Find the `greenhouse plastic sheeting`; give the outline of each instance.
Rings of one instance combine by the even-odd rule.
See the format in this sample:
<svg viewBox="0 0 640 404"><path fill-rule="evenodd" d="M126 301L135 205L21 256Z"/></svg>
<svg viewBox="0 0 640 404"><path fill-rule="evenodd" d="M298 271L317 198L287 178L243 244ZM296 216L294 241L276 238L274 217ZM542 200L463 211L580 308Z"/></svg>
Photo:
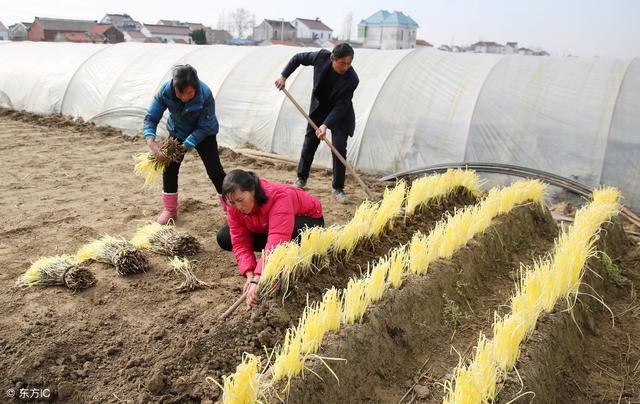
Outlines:
<svg viewBox="0 0 640 404"><path fill-rule="evenodd" d="M353 64L361 80L353 99L356 116L356 132L349 141L348 160L360 168L382 174L453 161L478 161L511 163L545 170L573 178L590 186L606 183L620 187L630 207L640 208L640 189L636 180L640 172L640 62L636 59L563 58L452 53L426 48L408 50L383 51L357 48ZM117 127L131 133L139 132L146 109L159 86L169 78L174 64L189 63L198 69L201 79L210 86L216 99L216 111L220 124L219 143L231 147L251 143L260 149L294 157L299 155L307 124L292 103L272 85L288 61L296 52L316 50L281 46L256 47L208 46L126 43L107 45L20 42L0 45L0 104L36 112L58 112ZM287 79L287 88L305 109L309 107L313 68L301 67ZM332 162L328 148L320 147L315 161L326 166Z"/></svg>

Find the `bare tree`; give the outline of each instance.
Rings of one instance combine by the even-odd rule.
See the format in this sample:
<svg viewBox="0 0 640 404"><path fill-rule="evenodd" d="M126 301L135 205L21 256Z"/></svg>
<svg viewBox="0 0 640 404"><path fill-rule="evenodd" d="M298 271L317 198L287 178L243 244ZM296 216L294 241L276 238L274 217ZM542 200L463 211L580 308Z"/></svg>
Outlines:
<svg viewBox="0 0 640 404"><path fill-rule="evenodd" d="M345 17L343 21L342 30L340 37L341 40L343 40L347 41L351 39L351 34L353 22L353 13L348 13Z"/></svg>
<svg viewBox="0 0 640 404"><path fill-rule="evenodd" d="M228 30L228 21L226 17L226 11L221 11L219 14L216 29L223 30Z"/></svg>
<svg viewBox="0 0 640 404"><path fill-rule="evenodd" d="M252 13L247 10L243 8L238 8L230 14L230 26L232 33L238 38L246 38L251 31L255 22L255 17Z"/></svg>

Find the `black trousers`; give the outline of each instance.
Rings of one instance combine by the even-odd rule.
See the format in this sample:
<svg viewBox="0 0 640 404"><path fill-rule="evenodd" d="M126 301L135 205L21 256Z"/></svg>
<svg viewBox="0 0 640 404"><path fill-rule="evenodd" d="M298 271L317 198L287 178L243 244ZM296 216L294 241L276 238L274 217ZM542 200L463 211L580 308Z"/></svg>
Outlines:
<svg viewBox="0 0 640 404"><path fill-rule="evenodd" d="M218 194L222 194L222 185L225 175L225 173L220 161L216 136L209 136L205 138L195 147L206 169L208 175ZM163 191L166 193L176 193L178 190L178 176L181 163L173 161L164 169L163 176Z"/></svg>
<svg viewBox="0 0 640 404"><path fill-rule="evenodd" d="M321 217L316 219L305 216L296 216L291 239L299 243L300 233L305 227L324 227L324 219ZM217 232L217 242L221 248L228 251L232 251L232 245L229 226L226 224ZM252 233L253 241L253 247L254 251L262 251L266 245L268 234L256 233Z"/></svg>
<svg viewBox="0 0 640 404"><path fill-rule="evenodd" d="M301 153L301 155L297 171L297 176L302 179L307 180L309 176L310 169L316 152L321 140L315 135L315 130L308 124ZM343 190L345 181L345 166L340 162L336 156L332 153L333 165L333 174L332 185L333 189ZM346 159L347 147L347 143L348 135L340 131L332 131L331 142L341 155ZM322 122L327 116L316 117L312 115L313 122Z"/></svg>

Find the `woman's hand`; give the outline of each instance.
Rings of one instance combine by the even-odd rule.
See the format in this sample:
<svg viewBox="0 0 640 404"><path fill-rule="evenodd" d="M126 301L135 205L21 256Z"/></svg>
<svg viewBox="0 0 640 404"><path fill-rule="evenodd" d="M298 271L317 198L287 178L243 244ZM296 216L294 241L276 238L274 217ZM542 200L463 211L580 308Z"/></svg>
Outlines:
<svg viewBox="0 0 640 404"><path fill-rule="evenodd" d="M156 160L157 160L163 163L167 163L171 161L161 150L161 146L160 145L155 139L156 138L150 137L146 142L152 154L155 156Z"/></svg>
<svg viewBox="0 0 640 404"><path fill-rule="evenodd" d="M260 303L257 292L258 290L258 282L261 276L253 276L253 273L247 273L247 280L244 285L243 292L246 293L246 306L248 311L255 307Z"/></svg>

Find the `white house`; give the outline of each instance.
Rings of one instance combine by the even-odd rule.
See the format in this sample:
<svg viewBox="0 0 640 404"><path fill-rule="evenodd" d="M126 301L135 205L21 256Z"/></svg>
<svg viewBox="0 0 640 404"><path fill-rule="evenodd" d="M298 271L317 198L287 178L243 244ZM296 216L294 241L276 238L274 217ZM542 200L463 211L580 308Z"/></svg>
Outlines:
<svg viewBox="0 0 640 404"><path fill-rule="evenodd" d="M391 13L385 10L380 10L367 19L361 21L358 25L358 38L363 44L364 48L387 49L404 49L415 48L416 44L418 24L410 17L398 11Z"/></svg>
<svg viewBox="0 0 640 404"><path fill-rule="evenodd" d="M192 39L190 35L190 30L188 26L171 26L163 25L143 24L141 31L147 38L157 38L166 43L192 43Z"/></svg>
<svg viewBox="0 0 640 404"><path fill-rule="evenodd" d="M297 18L290 23L297 29L297 38L302 39L310 39L323 41L324 40L330 40L332 36L333 30L322 22L319 18L312 19Z"/></svg>
<svg viewBox="0 0 640 404"><path fill-rule="evenodd" d="M28 30L31 25L31 23L24 22L20 22L9 26L8 32L9 30L9 40L16 41L22 41L27 40Z"/></svg>
<svg viewBox="0 0 640 404"><path fill-rule="evenodd" d="M9 32L7 28L0 22L0 41L8 41L9 39Z"/></svg>

